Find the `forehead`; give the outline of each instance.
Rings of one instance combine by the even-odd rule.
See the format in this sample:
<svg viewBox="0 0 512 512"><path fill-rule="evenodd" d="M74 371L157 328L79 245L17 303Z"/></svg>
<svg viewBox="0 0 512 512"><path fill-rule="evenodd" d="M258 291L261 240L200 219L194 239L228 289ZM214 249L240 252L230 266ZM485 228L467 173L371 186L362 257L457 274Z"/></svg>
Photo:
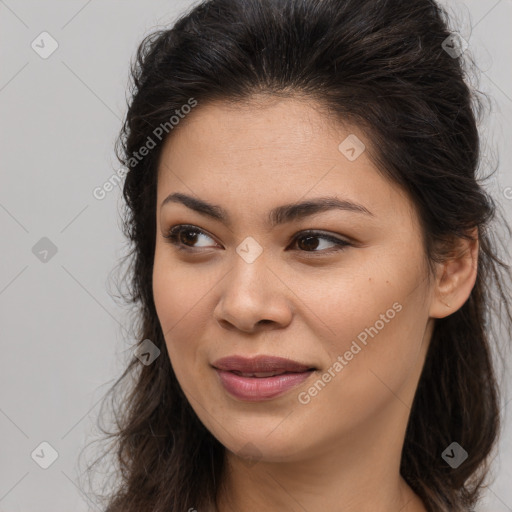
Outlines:
<svg viewBox="0 0 512 512"><path fill-rule="evenodd" d="M370 160L371 142L365 131L358 127L334 121L320 105L303 99L281 98L272 100L260 99L242 104L215 102L203 105L199 104L167 139L162 150L158 172L158 205L171 193L176 191L198 196L214 203L238 203L257 210L259 206L281 205L314 196L336 195L341 199L350 198L378 213L389 214L390 209L410 213L412 205L401 189L382 175ZM364 146L354 147L361 154L352 160L344 151L349 141L360 141Z"/></svg>
<svg viewBox="0 0 512 512"><path fill-rule="evenodd" d="M318 150L315 156L328 161L330 154L321 154L327 145L334 143L340 135L332 133L334 140L326 140L326 134L335 126L332 117L328 116L321 105L301 98L257 98L240 103L217 101L198 105L169 136L164 146L164 153L168 153L169 146L173 147L172 152L180 151L185 145L189 153L193 152L202 157L208 152L211 159L217 162L227 158L232 164L250 160L251 165L258 161L266 160L273 155L277 158L285 157L291 162L302 160L305 152L310 152L313 147ZM320 138L325 139L323 148L317 144Z"/></svg>

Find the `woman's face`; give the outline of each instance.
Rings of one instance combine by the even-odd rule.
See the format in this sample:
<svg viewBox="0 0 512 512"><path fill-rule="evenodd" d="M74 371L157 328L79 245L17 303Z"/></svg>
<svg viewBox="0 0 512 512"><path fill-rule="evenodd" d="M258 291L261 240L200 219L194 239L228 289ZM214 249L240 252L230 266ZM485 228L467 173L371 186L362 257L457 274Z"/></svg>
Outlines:
<svg viewBox="0 0 512 512"><path fill-rule="evenodd" d="M414 206L399 188L382 177L368 158L369 140L361 130L328 122L324 114L297 98L235 106L220 102L198 106L167 139L160 160L157 196L157 230L153 280L154 300L174 372L193 409L210 432L233 453L270 461L294 461L345 446L386 438L391 443L401 441L431 334L433 293L428 286L420 228ZM214 364L221 358L235 355L247 358L264 355L288 358L315 370L281 377L238 377L227 371L226 386ZM324 198L337 199L343 207L296 209L296 215L287 215L283 207ZM196 209L176 198L163 204L170 194L183 194L196 200ZM176 225L189 225L173 239L181 249L164 236ZM209 216L198 206L201 202L215 205ZM281 208L279 215L268 216L276 208Z"/></svg>

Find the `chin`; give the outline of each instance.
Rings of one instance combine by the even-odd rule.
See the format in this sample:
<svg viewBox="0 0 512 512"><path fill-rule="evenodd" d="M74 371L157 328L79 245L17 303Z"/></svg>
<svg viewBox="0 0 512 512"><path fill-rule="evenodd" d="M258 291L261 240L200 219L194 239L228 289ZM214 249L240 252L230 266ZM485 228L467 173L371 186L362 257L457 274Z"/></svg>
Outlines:
<svg viewBox="0 0 512 512"><path fill-rule="evenodd" d="M256 461L273 462L284 462L293 460L298 456L297 447L300 446L301 450L306 447L298 439L304 440L304 437L298 434L294 435L290 433L289 427L280 429L275 427L279 425L280 421L255 422L251 420L245 429L243 425L238 425L236 431L232 431L233 424L225 429L229 433L229 437L226 435L216 437L230 452L244 460L248 458L248 463L252 464Z"/></svg>

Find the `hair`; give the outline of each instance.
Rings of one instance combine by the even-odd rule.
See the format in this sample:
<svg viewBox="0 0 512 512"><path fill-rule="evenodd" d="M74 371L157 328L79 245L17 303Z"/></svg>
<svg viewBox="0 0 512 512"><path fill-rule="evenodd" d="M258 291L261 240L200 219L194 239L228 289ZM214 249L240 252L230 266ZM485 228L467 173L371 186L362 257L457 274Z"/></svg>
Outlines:
<svg viewBox="0 0 512 512"><path fill-rule="evenodd" d="M492 326L501 321L512 327L510 297L510 266L502 259L495 226L500 208L483 186L478 173L481 167L481 142L478 128L484 109L483 94L470 85L469 71L474 64L468 51L458 56L449 55L442 45L450 36L448 12L432 0L209 0L193 6L169 28L155 30L143 39L131 67L128 111L116 145L118 159L127 169L123 192L125 207L123 230L131 248L126 256L129 293L125 300L135 311L133 326L137 346L149 338L162 353L151 365L144 365L134 356L109 392L121 388L125 394L121 403L111 406L116 416L116 430L107 433L115 452L117 485L108 499L107 512L171 512L213 506L225 467L225 447L204 427L187 400L173 372L153 300L152 279L155 240L157 170L164 140L172 136L168 120L193 98L199 106L217 100L241 104L260 94L270 97L301 97L324 107L336 119L364 128L371 141L370 157L383 175L408 193L419 213L429 277L435 264L454 254L457 240L471 239L471 229L477 228L479 241L477 278L468 300L456 312L436 322L410 415L401 456L400 474L431 511L469 511L478 501L490 470L490 463L500 431L500 387L493 352L501 338L509 346L511 327L500 338ZM470 455L459 467L451 468L440 455L454 441ZM135 162L133 155L151 139L157 146ZM163 125L168 136L158 139L155 130ZM502 219L510 237L510 226Z"/></svg>

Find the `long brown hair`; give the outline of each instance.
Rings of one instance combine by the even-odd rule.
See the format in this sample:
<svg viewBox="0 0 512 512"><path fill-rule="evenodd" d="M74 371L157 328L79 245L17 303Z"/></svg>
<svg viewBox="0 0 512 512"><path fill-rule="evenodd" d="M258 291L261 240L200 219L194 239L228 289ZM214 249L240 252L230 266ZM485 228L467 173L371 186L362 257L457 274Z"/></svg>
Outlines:
<svg viewBox="0 0 512 512"><path fill-rule="evenodd" d="M452 315L437 321L409 419L402 453L401 474L431 512L469 510L477 503L500 428L499 386L493 352L500 338L493 326L502 321L506 327L502 333L508 346L512 324L510 298L510 268L503 259L495 226L500 208L482 186L480 144L477 125L485 109L482 94L468 83L468 72L474 64L468 50L457 55L448 13L432 0L208 0L194 7L169 29L155 31L141 42L131 71L132 85L127 115L117 145L119 159L128 170L123 191L125 201L124 232L131 245L123 263L129 262L127 302L133 306L135 347L149 338L162 353L150 366L133 357L106 397L123 392L121 401L109 405L117 420L113 432L103 429L116 456L115 483L106 499L106 512L161 512L201 510L213 504L223 472L225 449L201 423L182 392L171 365L153 301L152 276L155 240L156 171L164 135L172 136L171 117L192 99L198 106L212 100L244 101L257 92L286 95L300 94L326 105L333 114L366 128L376 149L372 156L380 171L409 193L421 216L427 260L432 264L445 258L456 238L468 238L471 228L478 227L480 241L477 280L467 302ZM453 469L440 455L453 442L459 443L469 455L465 462ZM139 151L151 138L153 147L142 159Z"/></svg>

